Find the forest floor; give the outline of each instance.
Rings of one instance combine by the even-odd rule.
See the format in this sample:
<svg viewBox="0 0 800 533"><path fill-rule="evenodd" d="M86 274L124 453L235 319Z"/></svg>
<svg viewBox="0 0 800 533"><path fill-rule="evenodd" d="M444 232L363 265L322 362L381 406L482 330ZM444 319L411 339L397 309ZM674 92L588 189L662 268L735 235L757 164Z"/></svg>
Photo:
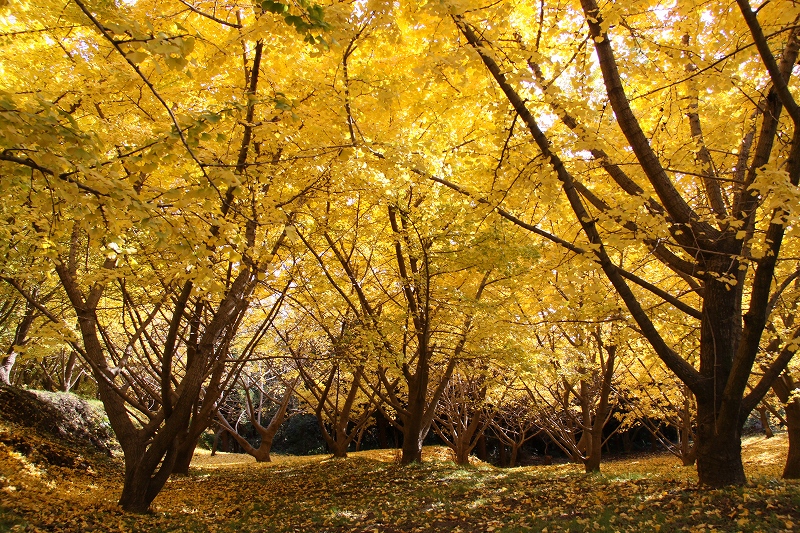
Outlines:
<svg viewBox="0 0 800 533"><path fill-rule="evenodd" d="M55 532L221 532L434 532L679 531L760 532L800 531L800 482L779 479L787 445L785 433L768 440L757 436L744 441L744 453L749 483L742 487L714 490L697 488L695 468L683 468L674 457L664 454L630 457L604 462L601 474L585 475L579 466L568 464L503 469L480 463L461 468L449 461L446 448L425 448L422 463L405 467L397 465L395 450L352 453L348 459L332 459L326 456L292 457L276 456L272 463L255 464L249 456L198 451L190 475L171 479L153 504L153 512L145 516L124 513L115 505L121 489L119 459L85 458L42 441L35 435L11 437L21 428L0 424L0 531Z"/></svg>

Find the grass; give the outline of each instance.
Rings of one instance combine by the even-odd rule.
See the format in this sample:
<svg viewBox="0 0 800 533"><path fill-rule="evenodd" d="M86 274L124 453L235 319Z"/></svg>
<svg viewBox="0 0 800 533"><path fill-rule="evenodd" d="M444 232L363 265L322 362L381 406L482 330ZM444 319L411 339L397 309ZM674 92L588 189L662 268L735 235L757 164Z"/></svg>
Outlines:
<svg viewBox="0 0 800 533"><path fill-rule="evenodd" d="M122 513L115 504L120 491L119 465L100 465L95 468L43 466L0 444L0 531L265 532L402 532L633 531L760 532L800 531L800 484L779 479L787 443L784 434L773 439L753 438L744 443L744 457L750 482L746 486L714 490L698 489L694 469L681 467L672 456L656 455L611 460L602 465L603 473L587 476L574 464L501 469L480 463L461 468L449 461L447 449L425 448L423 463L404 467L397 464L394 450L355 453L346 459L332 459L326 456L296 457L276 456L273 463L257 464L248 456L229 454L211 455L199 449L189 476L172 479L154 502L152 514L141 516Z"/></svg>

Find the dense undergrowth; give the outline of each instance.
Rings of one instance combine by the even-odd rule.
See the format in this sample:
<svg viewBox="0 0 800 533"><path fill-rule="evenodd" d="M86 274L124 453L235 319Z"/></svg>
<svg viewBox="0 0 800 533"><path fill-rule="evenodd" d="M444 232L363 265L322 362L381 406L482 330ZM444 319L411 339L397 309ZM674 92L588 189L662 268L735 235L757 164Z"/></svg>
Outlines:
<svg viewBox="0 0 800 533"><path fill-rule="evenodd" d="M271 464L256 464L247 455L198 453L189 476L172 479L154 502L152 514L142 516L122 513L115 503L122 487L119 461L81 455L15 425L0 425L0 436L14 435L16 441L0 438L0 531L281 532L343 532L614 531L720 531L771 532L800 530L800 483L779 480L786 442L783 434L773 439L753 438L745 443L746 468L751 481L747 486L717 490L698 489L694 469L681 467L670 455L651 455L612 460L603 465L603 474L586 476L578 466L570 464L503 469L480 463L460 468L448 460L447 449L425 448L423 463L406 467L397 464L395 451L360 452L346 459L331 459L325 456L279 457Z"/></svg>

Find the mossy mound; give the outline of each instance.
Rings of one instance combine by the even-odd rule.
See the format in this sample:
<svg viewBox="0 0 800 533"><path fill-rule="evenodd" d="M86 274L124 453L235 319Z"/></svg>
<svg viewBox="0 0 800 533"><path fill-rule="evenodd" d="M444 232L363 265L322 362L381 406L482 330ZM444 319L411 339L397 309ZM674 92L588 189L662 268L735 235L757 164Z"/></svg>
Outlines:
<svg viewBox="0 0 800 533"><path fill-rule="evenodd" d="M32 428L42 437L52 439L57 443L72 444L111 456L113 451L117 446L113 433L102 411L83 399L69 393L54 393L19 389L14 387L0 386L0 419L15 425ZM8 442L13 448L24 444Z"/></svg>

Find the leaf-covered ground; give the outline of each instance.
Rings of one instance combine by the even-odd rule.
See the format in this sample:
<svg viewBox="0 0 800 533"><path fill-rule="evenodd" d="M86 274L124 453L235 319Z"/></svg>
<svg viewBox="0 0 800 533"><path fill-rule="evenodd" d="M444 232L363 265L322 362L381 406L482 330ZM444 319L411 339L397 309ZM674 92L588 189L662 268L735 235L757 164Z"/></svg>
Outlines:
<svg viewBox="0 0 800 533"><path fill-rule="evenodd" d="M55 465L35 449L47 445L30 435L22 446L0 425L0 531L279 532L310 532L627 531L759 531L763 532L800 531L800 483L779 480L786 444L785 435L769 440L754 438L745 443L746 468L751 481L746 487L717 490L697 489L694 469L681 467L671 456L659 455L606 462L600 475L585 476L575 464L501 469L482 464L461 468L446 460L447 450L426 448L424 464L402 467L396 464L394 451L356 453L347 459L277 457L272 464L256 464L246 455L198 453L191 475L171 480L154 503L154 513L142 517L121 512L115 503L120 491L118 462L88 462L77 456Z"/></svg>

